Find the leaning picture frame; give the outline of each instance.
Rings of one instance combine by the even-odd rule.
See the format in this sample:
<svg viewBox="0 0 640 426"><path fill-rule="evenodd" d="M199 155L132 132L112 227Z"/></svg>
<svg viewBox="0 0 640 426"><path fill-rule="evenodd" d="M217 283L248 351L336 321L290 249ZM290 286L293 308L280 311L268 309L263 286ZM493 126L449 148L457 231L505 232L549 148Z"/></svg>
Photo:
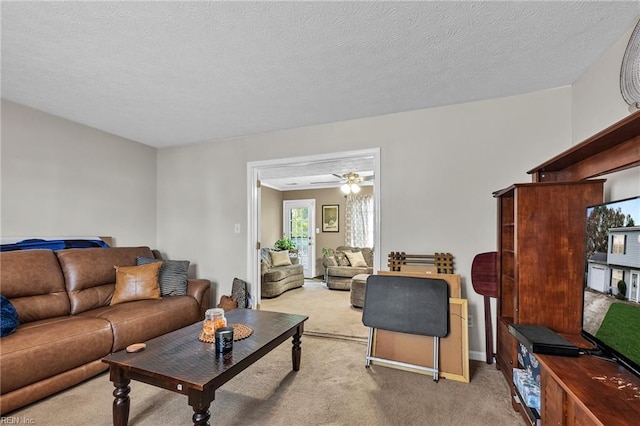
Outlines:
<svg viewBox="0 0 640 426"><path fill-rule="evenodd" d="M322 205L322 232L339 232L339 205Z"/></svg>

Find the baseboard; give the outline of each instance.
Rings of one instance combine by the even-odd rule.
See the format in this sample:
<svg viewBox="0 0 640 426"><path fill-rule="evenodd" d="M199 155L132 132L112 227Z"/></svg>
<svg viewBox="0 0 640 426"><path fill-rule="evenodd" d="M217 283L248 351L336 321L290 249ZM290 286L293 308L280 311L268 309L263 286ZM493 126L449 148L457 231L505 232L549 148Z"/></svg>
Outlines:
<svg viewBox="0 0 640 426"><path fill-rule="evenodd" d="M486 354L485 352L473 351L469 351L469 359L472 360L478 361L482 361L486 362Z"/></svg>

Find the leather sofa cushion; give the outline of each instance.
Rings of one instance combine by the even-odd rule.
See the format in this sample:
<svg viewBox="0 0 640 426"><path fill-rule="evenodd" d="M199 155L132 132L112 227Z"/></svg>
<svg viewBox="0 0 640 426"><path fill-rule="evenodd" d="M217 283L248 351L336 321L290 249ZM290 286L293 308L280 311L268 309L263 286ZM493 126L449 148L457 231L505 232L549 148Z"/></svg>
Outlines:
<svg viewBox="0 0 640 426"><path fill-rule="evenodd" d="M92 309L109 305L114 290L116 279L116 272L113 266L136 266L137 257L154 257L150 247L114 247L112 248L90 248L61 250L56 253L66 281L66 286L69 296L72 316L73 315Z"/></svg>
<svg viewBox="0 0 640 426"><path fill-rule="evenodd" d="M35 250L12 251L0 253L0 282L2 286L2 294L9 299L18 312L20 323L25 323L70 314L70 304L65 287L64 278L55 254L52 250L39 249Z"/></svg>
<svg viewBox="0 0 640 426"><path fill-rule="evenodd" d="M42 320L20 325L15 333L2 338L2 343L0 347L0 357L2 361L0 365L1 385L1 393L3 394L53 376L101 358L109 354L112 346L112 333L110 324L103 319L86 317L73 317L65 316Z"/></svg>
<svg viewBox="0 0 640 426"><path fill-rule="evenodd" d="M130 344L143 342L194 323L200 320L200 312L198 304L194 298L189 296L170 296L160 299L140 300L133 302L129 302L98 308L80 313L80 317L93 317L108 320L111 324L113 332L113 346L109 349L113 352L124 349Z"/></svg>
<svg viewBox="0 0 640 426"><path fill-rule="evenodd" d="M211 284L209 280L205 279L189 279L187 289L187 295L194 298L200 306L200 312L198 317L198 321L203 320L205 315L206 310L209 309L210 303L210 288Z"/></svg>

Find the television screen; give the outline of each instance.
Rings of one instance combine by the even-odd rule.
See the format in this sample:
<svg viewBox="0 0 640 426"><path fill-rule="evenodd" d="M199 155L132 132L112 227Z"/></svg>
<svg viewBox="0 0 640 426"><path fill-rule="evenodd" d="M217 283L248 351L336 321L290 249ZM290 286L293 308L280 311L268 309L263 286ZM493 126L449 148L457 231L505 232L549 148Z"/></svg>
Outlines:
<svg viewBox="0 0 640 426"><path fill-rule="evenodd" d="M592 206L587 208L585 250L585 276L583 302L582 334L606 354L615 358L640 377L640 196L632 198L610 202Z"/></svg>

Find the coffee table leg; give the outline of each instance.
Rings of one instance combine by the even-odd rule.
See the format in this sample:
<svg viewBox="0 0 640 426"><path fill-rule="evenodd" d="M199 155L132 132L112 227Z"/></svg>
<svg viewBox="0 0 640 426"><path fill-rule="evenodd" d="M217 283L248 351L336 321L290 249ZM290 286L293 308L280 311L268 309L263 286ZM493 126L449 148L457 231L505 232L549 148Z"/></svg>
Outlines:
<svg viewBox="0 0 640 426"><path fill-rule="evenodd" d="M123 370L112 365L110 368L110 378L116 388L113 392L114 399L112 412L113 418L113 426L127 426L130 407L130 400L129 396L130 390L130 379L125 377Z"/></svg>
<svg viewBox="0 0 640 426"><path fill-rule="evenodd" d="M214 399L214 393L211 391L198 391L190 388L188 395L188 404L193 407L194 413L192 417L193 424L197 426L210 426L209 420L210 418L210 413L209 408L211 403Z"/></svg>
<svg viewBox="0 0 640 426"><path fill-rule="evenodd" d="M194 414L192 418L194 426L210 426L209 420L210 418L210 412L207 406L207 409L202 410L196 409L194 406Z"/></svg>
<svg viewBox="0 0 640 426"><path fill-rule="evenodd" d="M303 333L303 326L304 325L300 324L297 329L296 334L293 335L292 345L292 362L294 371L299 371L301 359L301 336Z"/></svg>

